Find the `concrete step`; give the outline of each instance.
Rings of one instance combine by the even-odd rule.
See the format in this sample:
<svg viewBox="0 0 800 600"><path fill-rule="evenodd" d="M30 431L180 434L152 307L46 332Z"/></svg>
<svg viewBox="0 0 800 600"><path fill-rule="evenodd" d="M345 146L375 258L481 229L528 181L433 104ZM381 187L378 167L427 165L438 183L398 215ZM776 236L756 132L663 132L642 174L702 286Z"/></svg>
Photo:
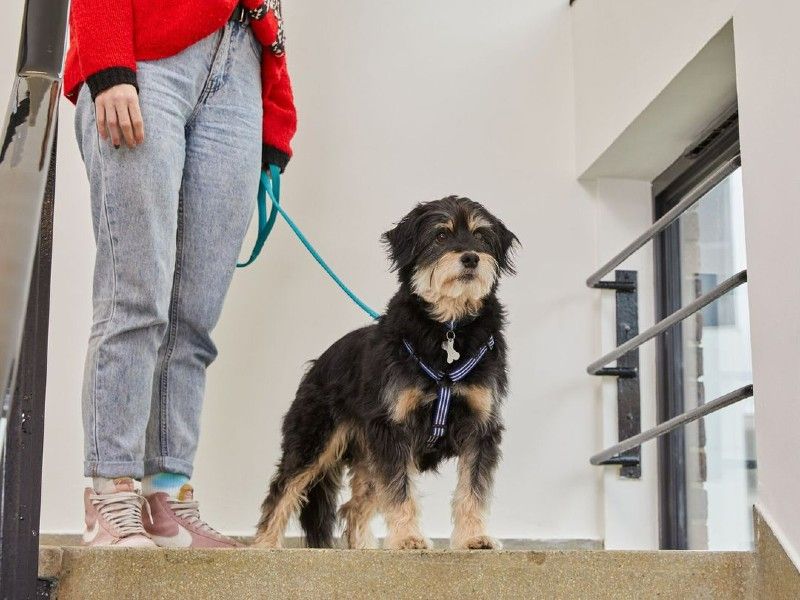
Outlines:
<svg viewBox="0 0 800 600"><path fill-rule="evenodd" d="M322 550L295 549L179 550L96 549L74 547L41 547L40 577L58 579L57 600L106 600L178 598L233 600L270 598L337 599L416 599L439 598L590 600L673 598L700 600L730 600L751 598L756 555L746 552L543 551L461 552L442 551Z"/></svg>
<svg viewBox="0 0 800 600"><path fill-rule="evenodd" d="M603 544L601 540L572 538L568 539L516 539L502 538L503 548L507 550L543 551L556 550L603 550ZM43 533L40 537L40 545L49 546L81 546L81 534L65 534ZM305 540L298 536L289 536L284 539L284 548L305 548ZM431 538L434 548L444 550L449 549L450 542L449 538ZM253 537L233 535L233 538L248 546L253 543ZM382 538L377 541L382 542Z"/></svg>

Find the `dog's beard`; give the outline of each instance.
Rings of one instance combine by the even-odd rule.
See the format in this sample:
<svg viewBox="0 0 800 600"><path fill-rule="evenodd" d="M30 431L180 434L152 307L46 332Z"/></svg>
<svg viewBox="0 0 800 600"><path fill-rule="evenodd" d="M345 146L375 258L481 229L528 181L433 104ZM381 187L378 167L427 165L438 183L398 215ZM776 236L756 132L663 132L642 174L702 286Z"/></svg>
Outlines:
<svg viewBox="0 0 800 600"><path fill-rule="evenodd" d="M498 266L494 257L486 253L478 253L480 259L476 268L471 271L465 270L461 261L461 252L449 252L430 265L415 269L412 279L412 291L432 306L431 314L436 319L442 322L457 320L467 315L476 315L481 309L483 300L490 292L497 278Z"/></svg>

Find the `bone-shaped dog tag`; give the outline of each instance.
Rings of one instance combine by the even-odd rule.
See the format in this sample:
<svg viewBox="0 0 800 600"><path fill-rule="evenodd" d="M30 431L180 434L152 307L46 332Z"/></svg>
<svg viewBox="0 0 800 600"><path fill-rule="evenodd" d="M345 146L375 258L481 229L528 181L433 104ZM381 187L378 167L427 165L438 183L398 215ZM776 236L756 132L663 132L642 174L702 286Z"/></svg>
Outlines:
<svg viewBox="0 0 800 600"><path fill-rule="evenodd" d="M447 332L446 340L442 342L441 348L447 353L447 363L450 364L456 361L460 358L460 353L457 352L454 347L454 343L455 335L451 330Z"/></svg>

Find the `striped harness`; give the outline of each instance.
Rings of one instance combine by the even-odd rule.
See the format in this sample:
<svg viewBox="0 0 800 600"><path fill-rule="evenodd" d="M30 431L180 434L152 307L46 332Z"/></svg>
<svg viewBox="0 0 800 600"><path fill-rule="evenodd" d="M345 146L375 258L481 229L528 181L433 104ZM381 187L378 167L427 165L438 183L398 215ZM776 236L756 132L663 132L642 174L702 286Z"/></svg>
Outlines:
<svg viewBox="0 0 800 600"><path fill-rule="evenodd" d="M444 373L430 367L416 354L412 345L404 338L403 343L410 356L414 359L425 374L435 381L438 385L437 403L435 408L431 434L426 442L429 447L434 446L438 440L442 438L445 432L453 385L467 377L483 358L488 351L493 349L495 342L492 335L489 340L479 348L476 354L448 373Z"/></svg>

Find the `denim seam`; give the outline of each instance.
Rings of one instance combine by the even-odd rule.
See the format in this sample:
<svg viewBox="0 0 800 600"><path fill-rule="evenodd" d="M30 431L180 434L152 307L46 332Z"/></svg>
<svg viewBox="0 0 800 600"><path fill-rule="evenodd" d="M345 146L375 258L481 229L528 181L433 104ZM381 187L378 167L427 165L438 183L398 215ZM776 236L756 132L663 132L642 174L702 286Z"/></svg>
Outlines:
<svg viewBox="0 0 800 600"><path fill-rule="evenodd" d="M172 293L169 311L169 323L168 334L164 357L161 368L159 391L159 452L161 456L169 455L169 438L167 409L169 390L169 368L172 355L177 342L178 324L178 308L180 300L180 289L182 270L183 252L184 219L183 194L179 192L177 229L176 230L176 252L175 269L173 277Z"/></svg>
<svg viewBox="0 0 800 600"><path fill-rule="evenodd" d="M250 47L256 57L259 61L262 59L263 47L253 32L251 27L244 27L243 35L245 39L245 43Z"/></svg>
<svg viewBox="0 0 800 600"><path fill-rule="evenodd" d="M220 52L225 45L230 46L231 33L230 22L223 29L219 41L216 45L208 74L196 104L186 123L186 129L190 128L201 108L206 101L221 85L218 80L217 71L219 56Z"/></svg>
<svg viewBox="0 0 800 600"><path fill-rule="evenodd" d="M213 93L222 87L223 81L227 68L228 60L231 54L230 50L232 33L231 23L228 23L223 29L219 41L214 49L214 53L203 88L195 106L186 122L186 128L189 129L194 122L203 106ZM220 53L224 47L227 50L223 69L219 73L219 61Z"/></svg>
<svg viewBox="0 0 800 600"><path fill-rule="evenodd" d="M108 236L112 267L112 287L111 310L109 317L103 322L103 330L100 336L93 369L93 395L92 399L94 418L94 436L95 454L98 462L102 461L99 450L98 416L97 403L98 374L102 344L105 340L108 328L116 313L117 287L117 267L116 254L110 220L108 212L106 175L107 171L102 151L103 142L96 127L94 127L97 146L97 153L100 165L102 188L101 198L106 229ZM96 118L94 105L92 102L92 115Z"/></svg>
<svg viewBox="0 0 800 600"><path fill-rule="evenodd" d="M84 472L87 477L107 476L116 477L122 477L122 476L138 478L140 477L139 473L143 470L141 461L106 461L84 460ZM116 475L97 475L101 472L107 473L116 472Z"/></svg>
<svg viewBox="0 0 800 600"><path fill-rule="evenodd" d="M193 465L186 460L171 456L166 455L147 459L144 460L143 466L145 475L151 475L163 472L177 473L191 477L193 470Z"/></svg>

